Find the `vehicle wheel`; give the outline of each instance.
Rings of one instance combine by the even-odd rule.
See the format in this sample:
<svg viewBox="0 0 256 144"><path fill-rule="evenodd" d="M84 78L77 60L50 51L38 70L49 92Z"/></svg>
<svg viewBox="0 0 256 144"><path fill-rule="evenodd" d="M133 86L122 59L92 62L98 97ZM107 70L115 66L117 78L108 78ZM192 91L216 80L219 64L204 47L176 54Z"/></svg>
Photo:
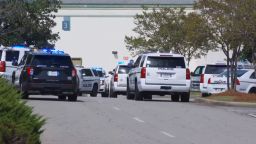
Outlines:
<svg viewBox="0 0 256 144"><path fill-rule="evenodd" d="M20 84L21 98L24 99L28 99L29 97L29 96L28 92L24 90L24 88L23 84Z"/></svg>
<svg viewBox="0 0 256 144"><path fill-rule="evenodd" d="M152 100L152 95L150 94L148 94L144 96L144 100Z"/></svg>
<svg viewBox="0 0 256 144"><path fill-rule="evenodd" d="M189 102L190 96L190 92L186 93L181 94L181 102Z"/></svg>
<svg viewBox="0 0 256 144"><path fill-rule="evenodd" d="M115 98L117 98L117 93L112 90L114 89L110 89L110 97Z"/></svg>
<svg viewBox="0 0 256 144"><path fill-rule="evenodd" d="M108 93L104 92L100 94L102 95L100 96L104 97L108 97Z"/></svg>
<svg viewBox="0 0 256 144"><path fill-rule="evenodd" d="M77 101L77 94L72 94L74 95L69 95L68 98L69 101Z"/></svg>
<svg viewBox="0 0 256 144"><path fill-rule="evenodd" d="M251 94L255 94L256 92L256 88L251 88L249 92Z"/></svg>
<svg viewBox="0 0 256 144"><path fill-rule="evenodd" d="M134 99L134 94L132 94L130 93L129 82L127 80L127 91L126 96L128 100L133 99Z"/></svg>
<svg viewBox="0 0 256 144"><path fill-rule="evenodd" d="M141 92L139 92L137 84L137 81L135 84L135 98L133 99L140 101L144 100L143 99L143 96Z"/></svg>
<svg viewBox="0 0 256 144"><path fill-rule="evenodd" d="M83 94L79 89L78 92L78 96L82 96Z"/></svg>
<svg viewBox="0 0 256 144"><path fill-rule="evenodd" d="M58 99L62 101L65 101L66 100L66 96L62 95L58 96Z"/></svg>
<svg viewBox="0 0 256 144"><path fill-rule="evenodd" d="M97 96L98 90L98 86L99 85L95 84L93 86L92 94L91 92L90 96L95 97Z"/></svg>
<svg viewBox="0 0 256 144"><path fill-rule="evenodd" d="M180 98L180 95L178 94L172 94L171 96L171 100L175 102L178 102Z"/></svg>

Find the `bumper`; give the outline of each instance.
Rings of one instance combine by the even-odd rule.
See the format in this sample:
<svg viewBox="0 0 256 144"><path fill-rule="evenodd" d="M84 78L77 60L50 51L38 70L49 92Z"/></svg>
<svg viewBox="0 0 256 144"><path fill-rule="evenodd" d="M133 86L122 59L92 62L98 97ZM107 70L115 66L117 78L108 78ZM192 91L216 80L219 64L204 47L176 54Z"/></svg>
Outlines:
<svg viewBox="0 0 256 144"><path fill-rule="evenodd" d="M127 90L127 86L121 86L117 85L116 81L114 84L113 91L116 92L126 92Z"/></svg>
<svg viewBox="0 0 256 144"><path fill-rule="evenodd" d="M64 94L68 95L75 94L77 91L76 86L73 84L57 84L41 83L24 83L23 85L23 89L29 93L34 94L54 94L52 95Z"/></svg>
<svg viewBox="0 0 256 144"><path fill-rule="evenodd" d="M100 85L100 87L98 91L100 93L106 92L105 91L105 85Z"/></svg>
<svg viewBox="0 0 256 144"><path fill-rule="evenodd" d="M207 89L207 93L210 94L216 94L224 92L227 90L227 87L223 85L208 85Z"/></svg>
<svg viewBox="0 0 256 144"><path fill-rule="evenodd" d="M200 84L200 92L203 93L208 93L207 86L205 86L202 84Z"/></svg>

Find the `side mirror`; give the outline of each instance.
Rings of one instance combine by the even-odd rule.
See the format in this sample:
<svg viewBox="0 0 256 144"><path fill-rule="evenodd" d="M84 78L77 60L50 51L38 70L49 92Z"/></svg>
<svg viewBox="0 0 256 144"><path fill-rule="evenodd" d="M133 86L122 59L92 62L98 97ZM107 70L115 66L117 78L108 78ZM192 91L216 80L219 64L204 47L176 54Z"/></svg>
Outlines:
<svg viewBox="0 0 256 144"><path fill-rule="evenodd" d="M113 71L109 71L109 74L112 75L114 74Z"/></svg>

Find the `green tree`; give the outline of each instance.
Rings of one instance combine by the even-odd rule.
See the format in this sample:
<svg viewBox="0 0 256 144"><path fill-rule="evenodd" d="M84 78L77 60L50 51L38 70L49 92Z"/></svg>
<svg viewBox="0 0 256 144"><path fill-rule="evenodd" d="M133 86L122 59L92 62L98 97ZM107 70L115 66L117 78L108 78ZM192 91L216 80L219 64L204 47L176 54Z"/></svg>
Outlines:
<svg viewBox="0 0 256 144"><path fill-rule="evenodd" d="M28 45L33 45L40 48L44 45L49 43L53 43L59 39L58 33L53 33L51 29L57 24L54 21L55 16L53 13L57 12L60 7L61 0L4 0L0 2L0 43L6 46L14 44L24 43Z"/></svg>
<svg viewBox="0 0 256 144"><path fill-rule="evenodd" d="M187 15L184 8L179 9L166 8L154 9L152 11L144 10L142 14L135 15L135 23L136 27L132 30L136 33L136 36L126 36L125 41L127 45L128 50L134 55L145 52L157 52L155 51L164 52L171 52L182 54L188 60L188 64L193 57L198 58L203 55L211 48L208 41L210 36L209 30L205 28L208 25L204 25L205 21L195 13L192 13Z"/></svg>

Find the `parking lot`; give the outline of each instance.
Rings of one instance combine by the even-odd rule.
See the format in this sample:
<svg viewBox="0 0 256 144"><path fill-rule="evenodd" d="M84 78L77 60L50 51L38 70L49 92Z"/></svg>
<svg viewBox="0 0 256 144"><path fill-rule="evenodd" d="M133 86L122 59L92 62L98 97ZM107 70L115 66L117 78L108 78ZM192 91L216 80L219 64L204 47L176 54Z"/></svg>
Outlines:
<svg viewBox="0 0 256 144"><path fill-rule="evenodd" d="M42 96L32 96L26 101L29 105L34 107L34 111L42 115L47 119L47 123L44 127L45 130L42 136L42 143L49 144L72 144L70 143L80 144L155 144L159 143L164 144L168 144L172 143L179 144L216 144L220 143L233 144L255 144L256 122L256 118L249 115L256 113L255 109L251 108L227 107L211 106L194 102L193 95L190 103L174 102L170 101L170 97L153 97L153 101L136 101L128 100L123 96L120 95L118 98L111 98L93 97L86 96L78 97L78 102L58 101L56 97L50 96Z"/></svg>

